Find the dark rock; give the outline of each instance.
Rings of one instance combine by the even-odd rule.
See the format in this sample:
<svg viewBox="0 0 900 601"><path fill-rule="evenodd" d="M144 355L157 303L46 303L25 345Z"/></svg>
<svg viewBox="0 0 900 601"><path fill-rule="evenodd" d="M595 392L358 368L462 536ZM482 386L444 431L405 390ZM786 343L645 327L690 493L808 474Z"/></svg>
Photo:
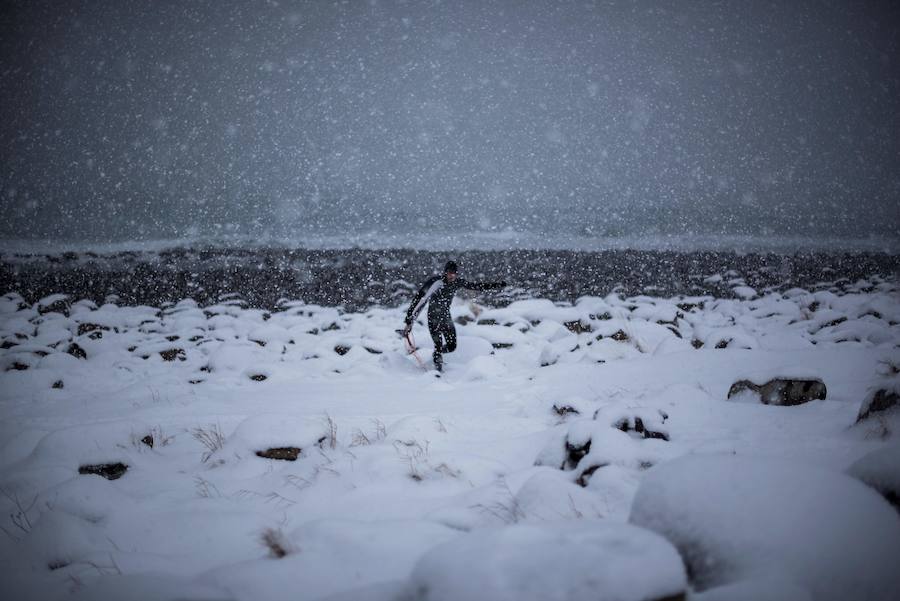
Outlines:
<svg viewBox="0 0 900 601"><path fill-rule="evenodd" d="M79 324L77 331L77 335L80 336L91 332L98 331L109 331L109 327L100 325L93 323L88 323L87 322Z"/></svg>
<svg viewBox="0 0 900 601"><path fill-rule="evenodd" d="M147 435L140 439L142 443L151 448L155 447L154 446L154 441L152 436L151 435Z"/></svg>
<svg viewBox="0 0 900 601"><path fill-rule="evenodd" d="M624 342L629 340L628 336L623 330L619 330L611 336L612 339L620 342Z"/></svg>
<svg viewBox="0 0 900 601"><path fill-rule="evenodd" d="M489 319L485 318L487 319L482 319L477 321L478 326L479 325L498 325L497 321L493 319Z"/></svg>
<svg viewBox="0 0 900 601"><path fill-rule="evenodd" d="M642 419L636 416L634 419L634 428L635 432L643 434L644 438L653 438L668 441L669 437L667 433L662 431L655 431L645 427Z"/></svg>
<svg viewBox="0 0 900 601"><path fill-rule="evenodd" d="M181 361L185 361L186 359L185 353L183 349L179 348L173 348L161 351L160 350L159 354L164 361L174 361L177 359Z"/></svg>
<svg viewBox="0 0 900 601"><path fill-rule="evenodd" d="M823 329L835 326L847 321L847 318L842 316L831 321L824 323L819 329Z"/></svg>
<svg viewBox="0 0 900 601"><path fill-rule="evenodd" d="M455 320L455 322L459 325L466 325L469 323L473 322L474 320L471 316L465 315L459 315Z"/></svg>
<svg viewBox="0 0 900 601"><path fill-rule="evenodd" d="M69 316L70 304L67 299L60 299L48 305L39 307L38 311L41 315L53 312L62 314L67 317Z"/></svg>
<svg viewBox="0 0 900 601"><path fill-rule="evenodd" d="M336 353L342 356L349 352L349 351L351 347L346 346L342 345L338 345L334 347L335 354Z"/></svg>
<svg viewBox="0 0 900 601"><path fill-rule="evenodd" d="M697 339L692 339L691 344L693 348L698 349L703 347L704 343L701 341Z"/></svg>
<svg viewBox="0 0 900 601"><path fill-rule="evenodd" d="M79 359L87 359L87 355L83 348L78 345L78 344L73 342L69 346L66 352L71 355Z"/></svg>
<svg viewBox="0 0 900 601"><path fill-rule="evenodd" d="M29 365L15 361L11 366L7 368L7 371L15 370L18 371L23 371L29 369Z"/></svg>
<svg viewBox="0 0 900 601"><path fill-rule="evenodd" d="M731 339L721 339L716 343L715 348L718 349L724 349L728 347L731 341Z"/></svg>
<svg viewBox="0 0 900 601"><path fill-rule="evenodd" d="M591 445L591 440L589 440L582 446L574 445L567 440L566 443L566 459L562 468L565 470L571 470L576 468L581 459L589 453Z"/></svg>
<svg viewBox="0 0 900 601"><path fill-rule="evenodd" d="M4 340L2 344L1 346L0 344L0 349L7 350L14 347L18 345L18 343L11 340Z"/></svg>
<svg viewBox="0 0 900 601"><path fill-rule="evenodd" d="M78 470L79 474L91 474L98 475L109 480L115 480L124 475L128 468L128 466L122 463L112 463L108 464L84 465L79 467Z"/></svg>
<svg viewBox="0 0 900 601"><path fill-rule="evenodd" d="M634 432L640 435L645 439L651 438L669 441L669 436L667 432L657 426L653 429L645 425L644 419L639 416L633 416L620 419L613 426L624 432ZM666 413L659 411L663 424L668 417Z"/></svg>
<svg viewBox="0 0 900 601"><path fill-rule="evenodd" d="M593 331L593 329L590 323L584 323L579 320L572 320L574 321L565 322L563 325L570 331L577 334L585 333L589 333Z"/></svg>
<svg viewBox="0 0 900 601"><path fill-rule="evenodd" d="M577 415L581 413L578 410L571 406L567 405L560 405L554 404L551 409L558 415L564 417L571 414Z"/></svg>
<svg viewBox="0 0 900 601"><path fill-rule="evenodd" d="M64 388L64 384L63 380L57 380L52 384L52 388L55 389L62 389Z"/></svg>
<svg viewBox="0 0 900 601"><path fill-rule="evenodd" d="M900 396L895 390L878 389L869 394L869 395L861 405L856 422L858 423L869 418L872 414L884 412L894 408L900 406Z"/></svg>
<svg viewBox="0 0 900 601"><path fill-rule="evenodd" d="M368 352L372 354L381 354L384 352L381 350L375 349L364 345L364 349Z"/></svg>
<svg viewBox="0 0 900 601"><path fill-rule="evenodd" d="M676 305L676 306L683 311L688 312L692 312L696 309L703 309L704 303L695 303L683 302Z"/></svg>
<svg viewBox="0 0 900 601"><path fill-rule="evenodd" d="M607 463L600 463L602 464L593 465L583 470L576 480L576 482L579 486L586 487L590 478L594 472L603 467L610 465Z"/></svg>
<svg viewBox="0 0 900 601"><path fill-rule="evenodd" d="M264 451L257 451L256 455L262 458L277 460L292 461L296 461L301 451L301 448L295 447L279 447L275 448L271 448Z"/></svg>
<svg viewBox="0 0 900 601"><path fill-rule="evenodd" d="M784 379L778 378L761 385L748 380L742 380L734 383L729 390L728 399L748 389L758 394L762 403L767 404L785 406L799 405L814 400L822 400L826 398L827 390L825 385L820 379Z"/></svg>
<svg viewBox="0 0 900 601"><path fill-rule="evenodd" d="M251 380L256 381L263 381L267 379L267 376L263 374L254 374L249 376Z"/></svg>
<svg viewBox="0 0 900 601"><path fill-rule="evenodd" d="M336 322L332 322L331 324L322 329L322 331L335 331L340 329L340 327Z"/></svg>
<svg viewBox="0 0 900 601"><path fill-rule="evenodd" d="M494 349L508 349L513 347L514 345L511 343L502 343L496 342L491 344Z"/></svg>

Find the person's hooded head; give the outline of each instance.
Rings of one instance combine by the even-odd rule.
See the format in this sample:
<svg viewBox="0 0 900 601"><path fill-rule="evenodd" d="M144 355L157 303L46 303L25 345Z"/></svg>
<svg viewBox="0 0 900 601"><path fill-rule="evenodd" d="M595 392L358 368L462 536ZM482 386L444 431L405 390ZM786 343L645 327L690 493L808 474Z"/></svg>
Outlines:
<svg viewBox="0 0 900 601"><path fill-rule="evenodd" d="M451 260L446 263L444 269L444 279L447 281L452 281L456 279L458 268L456 262Z"/></svg>

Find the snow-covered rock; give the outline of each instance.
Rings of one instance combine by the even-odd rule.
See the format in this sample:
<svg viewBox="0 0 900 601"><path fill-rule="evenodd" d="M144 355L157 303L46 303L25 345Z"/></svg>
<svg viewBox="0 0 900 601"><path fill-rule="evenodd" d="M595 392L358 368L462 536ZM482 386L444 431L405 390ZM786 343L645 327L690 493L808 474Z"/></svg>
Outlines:
<svg viewBox="0 0 900 601"><path fill-rule="evenodd" d="M652 601L678 597L686 591L686 578L681 560L674 548L659 536L634 526L594 520L541 525L523 524L469 533L436 547L424 555L415 566L408 587L406 598L421 601L457 601L461 599L493 601L570 601L606 599L620 601Z"/></svg>
<svg viewBox="0 0 900 601"><path fill-rule="evenodd" d="M887 378L883 378L871 388L869 393L862 403L859 410L856 421L861 422L875 416L884 416L898 413L898 407L900 407L900 377L891 377Z"/></svg>
<svg viewBox="0 0 900 601"><path fill-rule="evenodd" d="M301 453L308 453L318 445L331 444L333 422L329 422L325 416L319 417L297 416L282 414L261 414L243 420L232 433L226 435L218 424L198 427L195 431L195 438L202 441L205 436L212 444L207 457L213 462L252 456L262 457L261 453L271 449L285 449L296 448Z"/></svg>
<svg viewBox="0 0 900 601"><path fill-rule="evenodd" d="M728 399L749 392L755 394L760 402L767 405L789 406L802 404L814 400L822 400L826 398L827 391L825 383L818 379L776 378L761 384L748 380L741 380L733 384L729 390Z"/></svg>
<svg viewBox="0 0 900 601"><path fill-rule="evenodd" d="M867 454L858 460L848 468L847 473L873 488L900 511L900 444L890 444Z"/></svg>
<svg viewBox="0 0 900 601"><path fill-rule="evenodd" d="M786 577L795 586L807 590L812 598L823 600L857 598L886 601L895 598L900 582L895 560L900 554L900 518L876 492L842 474L784 460L751 459L729 455L700 455L675 460L648 471L635 496L630 522L654 531L672 541L683 557L695 587L701 590L743 581Z"/></svg>

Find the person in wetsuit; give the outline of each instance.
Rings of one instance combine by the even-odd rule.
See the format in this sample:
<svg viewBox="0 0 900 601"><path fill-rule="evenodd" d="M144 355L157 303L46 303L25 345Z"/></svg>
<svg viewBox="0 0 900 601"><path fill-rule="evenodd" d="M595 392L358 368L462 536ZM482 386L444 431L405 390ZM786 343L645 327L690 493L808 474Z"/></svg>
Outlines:
<svg viewBox="0 0 900 601"><path fill-rule="evenodd" d="M479 282L470 282L457 276L457 264L450 260L445 266L443 275L435 275L426 280L413 299L406 314L404 334L408 334L411 330L413 322L424 306L428 303L428 327L435 345L433 357L435 368L442 372L443 364L442 353L449 353L455 351L457 339L455 329L450 312L450 306L456 291L462 288L479 291L500 289L506 286L506 281L493 283Z"/></svg>

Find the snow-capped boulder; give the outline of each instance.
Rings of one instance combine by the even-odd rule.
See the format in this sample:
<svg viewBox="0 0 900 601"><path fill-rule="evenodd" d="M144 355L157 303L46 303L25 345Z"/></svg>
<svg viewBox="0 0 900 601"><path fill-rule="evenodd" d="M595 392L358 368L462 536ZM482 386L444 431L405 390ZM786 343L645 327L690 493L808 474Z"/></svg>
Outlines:
<svg viewBox="0 0 900 601"><path fill-rule="evenodd" d="M896 508L900 511L900 445L892 444L871 452L862 457L848 468L847 473L861 481L874 489Z"/></svg>
<svg viewBox="0 0 900 601"><path fill-rule="evenodd" d="M658 409L634 407L632 403L615 403L596 410L592 418L596 421L603 423L639 438L654 438L668 441L670 439L668 429L665 424L669 417L668 413Z"/></svg>
<svg viewBox="0 0 900 601"><path fill-rule="evenodd" d="M490 506L497 514L502 512L501 507L509 507L509 515L500 517L519 518L528 522L538 523L568 519L605 517L609 510L607 500L573 482L569 474L549 467L545 468L534 468L535 472L523 483L515 493L512 503L501 506L500 503Z"/></svg>
<svg viewBox="0 0 900 601"><path fill-rule="evenodd" d="M268 368L271 363L271 353L251 342L242 340L230 340L221 344L209 353L209 371L227 374L236 373L245 375L249 377L255 374L268 374Z"/></svg>
<svg viewBox="0 0 900 601"><path fill-rule="evenodd" d="M814 400L822 400L826 399L827 389L823 381L817 378L806 379L796 378L775 378L763 384L758 384L750 380L741 380L734 383L729 389L728 398L740 395L748 391L755 394L763 404L786 406L798 405Z"/></svg>
<svg viewBox="0 0 900 601"><path fill-rule="evenodd" d="M285 328L273 323L266 323L256 327L248 333L248 339L262 346L275 343L280 344L286 344L290 342L291 338L290 332Z"/></svg>
<svg viewBox="0 0 900 601"><path fill-rule="evenodd" d="M13 292L2 295L4 296L0 297L0 315L7 316L27 307L26 303L20 294Z"/></svg>
<svg viewBox="0 0 900 601"><path fill-rule="evenodd" d="M884 378L880 383L873 387L868 395L861 405L858 414L856 422L858 423L876 415L886 415L888 412L895 413L898 406L900 406L900 378Z"/></svg>
<svg viewBox="0 0 900 601"><path fill-rule="evenodd" d="M613 465L633 470L645 469L653 465L666 456L664 444L661 440L637 440L629 434L628 423L634 424L628 417L612 419L607 414L598 421L587 419L580 419L572 422L565 433L554 436L537 457L535 464L553 467L566 471L574 471L575 482L581 486L586 486L593 475L597 470ZM659 436L646 436L646 430L633 434L641 438L663 438ZM640 417L635 420L640 423Z"/></svg>
<svg viewBox="0 0 900 601"><path fill-rule="evenodd" d="M15 475L10 482L27 489L40 490L48 486L53 486L80 474L84 476L96 475L111 480L119 478L132 468L146 463L147 459L143 454L146 447L139 440L152 430L146 423L135 420L119 420L67 427L48 432L37 441L31 452L11 468Z"/></svg>
<svg viewBox="0 0 900 601"><path fill-rule="evenodd" d="M735 297L744 300L749 300L757 297L758 294L756 290L751 287L744 285L739 285L732 288L732 291Z"/></svg>
<svg viewBox="0 0 900 601"><path fill-rule="evenodd" d="M645 601L685 599L686 579L681 560L673 546L654 533L633 526L596 520L580 520L546 525L519 524L497 529L485 529L462 535L434 548L423 556L414 567L405 598L421 601L466 600L515 601L590 600Z"/></svg>
<svg viewBox="0 0 900 601"><path fill-rule="evenodd" d="M239 423L234 432L226 437L218 426L201 426L193 431L194 437L204 444L210 452L203 457L217 461L234 458L243 458L251 455L267 459L274 459L294 461L307 450L317 445L330 444L331 426L325 418L300 417L281 414L263 414L248 418ZM213 443L208 444L204 439Z"/></svg>
<svg viewBox="0 0 900 601"><path fill-rule="evenodd" d="M53 294L42 298L37 302L35 308L41 314L58 313L68 317L70 305L69 295L65 294Z"/></svg>
<svg viewBox="0 0 900 601"><path fill-rule="evenodd" d="M695 339L699 341L700 345L708 348L725 349L755 349L760 347L758 339L752 334L748 332L743 328L738 326L728 326L724 327L711 328L707 330L703 328L697 328L695 332Z"/></svg>
<svg viewBox="0 0 900 601"><path fill-rule="evenodd" d="M784 460L759 460L727 455L694 455L660 465L647 472L633 500L630 522L661 534L677 547L685 562L693 585L701 591L747 580L782 578L810 593L811 598L836 601L853 598L879 600L895 599L900 582L895 561L900 554L900 518L877 493L846 475Z"/></svg>

